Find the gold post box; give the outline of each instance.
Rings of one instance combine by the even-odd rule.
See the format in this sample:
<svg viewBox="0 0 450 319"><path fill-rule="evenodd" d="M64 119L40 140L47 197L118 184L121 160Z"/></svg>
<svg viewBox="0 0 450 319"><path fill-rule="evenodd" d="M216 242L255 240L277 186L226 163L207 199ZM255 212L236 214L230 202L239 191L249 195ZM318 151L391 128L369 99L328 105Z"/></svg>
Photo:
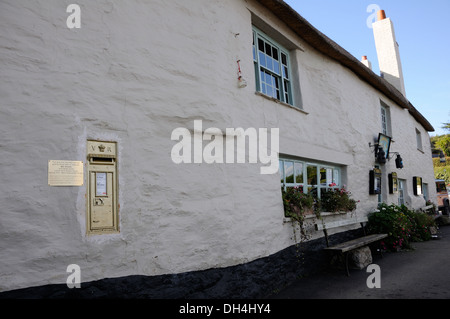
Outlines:
<svg viewBox="0 0 450 319"><path fill-rule="evenodd" d="M119 233L118 199L117 156L117 142L96 141L88 140L87 143L87 229L87 235Z"/></svg>

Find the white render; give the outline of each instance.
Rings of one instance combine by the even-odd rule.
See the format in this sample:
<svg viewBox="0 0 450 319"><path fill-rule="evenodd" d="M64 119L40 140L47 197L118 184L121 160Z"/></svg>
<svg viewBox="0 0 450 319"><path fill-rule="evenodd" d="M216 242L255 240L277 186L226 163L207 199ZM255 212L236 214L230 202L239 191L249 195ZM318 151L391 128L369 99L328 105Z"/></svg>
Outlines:
<svg viewBox="0 0 450 319"><path fill-rule="evenodd" d="M406 97L406 92L405 87L399 47L395 34L394 25L390 18L384 18L386 19L379 20L373 23L373 30L378 58L380 71L383 77L392 84Z"/></svg>
<svg viewBox="0 0 450 319"><path fill-rule="evenodd" d="M410 114L342 65L313 49L265 8L253 1L230 0L77 1L81 8L81 29L68 29L66 25L68 2L55 0L5 0L0 3L0 174L2 182L0 186L0 291L67 281L67 265L79 264L82 281L139 274L152 276L236 265L270 255L294 244L291 224L285 222L278 175L261 175L260 164L174 164L170 156L172 147L171 132L180 126L193 130L194 120L203 120L203 128L280 128L280 153L304 159L341 165L345 184L359 202L356 214L362 217L377 208L377 196L368 194L369 172L375 164L372 145L381 129L380 101L389 106L393 144L391 150L401 154L406 168L396 171L394 158L383 167L385 177L392 170L408 182L406 201L411 208L426 206L423 197L412 195L412 176L421 176L428 187L430 198L436 198L430 144L427 131ZM77 160L86 162L86 142L89 138L118 142L120 234L86 236L86 187L49 187L47 183L47 160ZM303 105L301 110L256 94L252 55L252 23L275 38L291 51L296 105ZM244 89L237 86L238 59L247 85ZM385 188L383 200L388 203L397 203L398 194L389 195ZM423 152L416 148L416 129L422 133ZM321 238L323 232L316 232L312 238ZM349 214L339 218L355 218Z"/></svg>

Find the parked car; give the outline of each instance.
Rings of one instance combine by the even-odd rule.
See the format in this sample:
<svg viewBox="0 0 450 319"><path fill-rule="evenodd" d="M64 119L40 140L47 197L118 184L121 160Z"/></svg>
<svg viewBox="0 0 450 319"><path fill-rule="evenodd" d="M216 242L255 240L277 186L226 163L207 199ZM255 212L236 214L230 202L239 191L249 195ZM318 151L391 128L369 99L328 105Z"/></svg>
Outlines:
<svg viewBox="0 0 450 319"><path fill-rule="evenodd" d="M449 201L450 195L450 190L447 190L446 184L445 180L436 180L436 187L438 203L438 208L442 213L444 215L449 215L450 213L450 199Z"/></svg>

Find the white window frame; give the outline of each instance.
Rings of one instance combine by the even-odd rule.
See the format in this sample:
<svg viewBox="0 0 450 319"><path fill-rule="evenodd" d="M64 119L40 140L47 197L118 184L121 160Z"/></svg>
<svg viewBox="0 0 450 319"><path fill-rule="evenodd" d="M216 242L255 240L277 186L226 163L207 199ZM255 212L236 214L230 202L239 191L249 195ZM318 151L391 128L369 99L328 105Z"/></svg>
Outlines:
<svg viewBox="0 0 450 319"><path fill-rule="evenodd" d="M256 91L287 104L294 106L294 98L292 92L292 81L289 51L255 27L253 25L253 56L255 73ZM266 47L268 47L271 52L271 56L267 56ZM261 41L264 45L264 48L261 48ZM277 57L273 57L274 53ZM265 79L261 79L263 75ZM267 63L264 61L268 59Z"/></svg>
<svg viewBox="0 0 450 319"><path fill-rule="evenodd" d="M285 190L290 187L302 187L304 192L304 193L317 192L317 197L321 199L321 193L324 189L328 190L333 189L340 189L342 180L341 171L342 173L341 167L332 165L318 163L309 161L305 161L282 157L279 157L279 170L281 186ZM293 174L293 178L292 182L286 180L290 175L286 176L286 168L290 165L285 163L292 163ZM315 169L315 183L308 183L308 168L313 168L313 173ZM296 168L298 168L301 167L301 173L304 181L297 182L297 172ZM323 181L322 176L325 172L325 184Z"/></svg>

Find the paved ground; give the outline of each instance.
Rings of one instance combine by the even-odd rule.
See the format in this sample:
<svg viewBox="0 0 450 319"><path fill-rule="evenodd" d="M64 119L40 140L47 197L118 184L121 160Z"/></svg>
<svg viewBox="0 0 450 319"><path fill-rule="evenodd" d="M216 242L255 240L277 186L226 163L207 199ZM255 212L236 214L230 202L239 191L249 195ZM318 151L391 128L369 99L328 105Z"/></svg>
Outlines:
<svg viewBox="0 0 450 319"><path fill-rule="evenodd" d="M373 274L362 270L351 270L350 277L346 277L343 270L330 270L325 273L298 280L276 294L270 296L271 299L450 299L450 226L442 226L439 230L440 239L417 243L413 243L414 250L394 253L385 253L381 259L378 255L373 257L373 264L380 265L381 281L381 288L367 288L367 278Z"/></svg>

